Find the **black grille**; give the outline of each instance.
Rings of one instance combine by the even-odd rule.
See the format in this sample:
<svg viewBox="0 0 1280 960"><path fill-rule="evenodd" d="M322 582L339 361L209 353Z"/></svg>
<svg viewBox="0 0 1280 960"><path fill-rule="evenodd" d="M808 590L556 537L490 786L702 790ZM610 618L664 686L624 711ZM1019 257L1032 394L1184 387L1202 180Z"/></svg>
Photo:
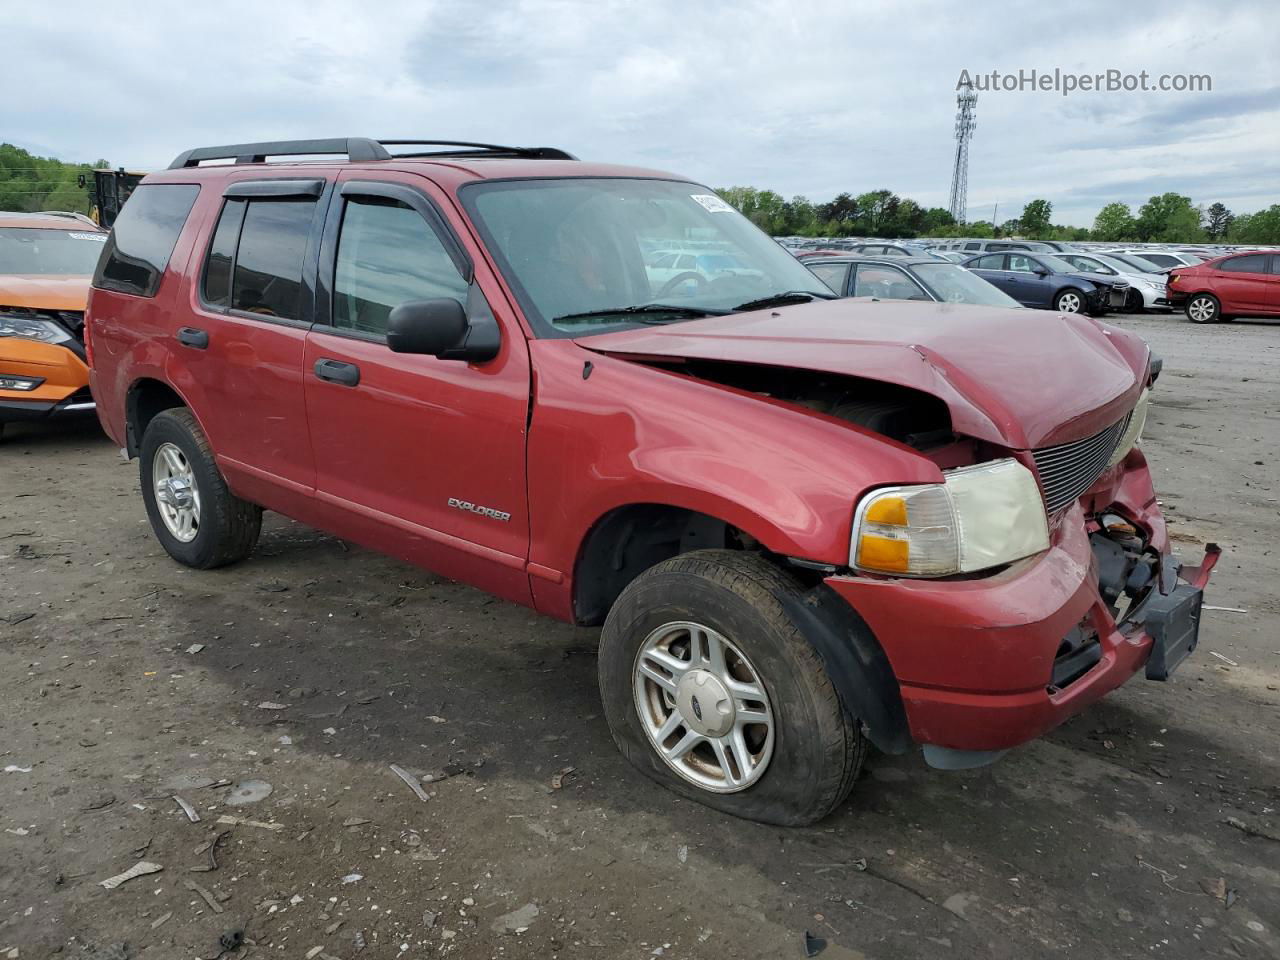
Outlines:
<svg viewBox="0 0 1280 960"><path fill-rule="evenodd" d="M1094 436L1085 439L1032 451L1044 496L1047 511L1052 514L1068 506L1090 488L1105 468L1128 424L1131 414Z"/></svg>

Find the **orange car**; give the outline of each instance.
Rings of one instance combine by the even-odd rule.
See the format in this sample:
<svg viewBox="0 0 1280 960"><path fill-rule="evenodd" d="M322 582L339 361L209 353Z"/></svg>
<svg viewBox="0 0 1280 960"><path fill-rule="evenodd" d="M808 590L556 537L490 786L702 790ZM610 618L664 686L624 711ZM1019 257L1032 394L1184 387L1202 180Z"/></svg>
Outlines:
<svg viewBox="0 0 1280 960"><path fill-rule="evenodd" d="M91 278L108 233L83 215L66 213L0 213L0 433L7 422L92 414L96 408L90 392L83 336L84 316Z"/></svg>

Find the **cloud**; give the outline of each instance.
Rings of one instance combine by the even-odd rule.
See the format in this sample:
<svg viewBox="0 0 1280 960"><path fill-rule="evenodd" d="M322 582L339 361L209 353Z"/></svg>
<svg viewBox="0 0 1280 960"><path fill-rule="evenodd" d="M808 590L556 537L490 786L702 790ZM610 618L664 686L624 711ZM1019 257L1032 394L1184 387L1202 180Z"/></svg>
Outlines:
<svg viewBox="0 0 1280 960"><path fill-rule="evenodd" d="M558 145L585 157L673 170L713 186L749 184L821 200L886 186L927 206L946 204L951 169L955 82L961 71L1066 70L1212 74L1212 93L982 93L969 174L971 217L1014 216L1029 199L1046 197L1060 222L1089 223L1103 201L1141 202L1163 183L1206 204L1229 196L1257 207L1276 202L1273 158L1280 149L1280 61L1272 52L1280 8L1261 0L1220 5L1208 26L1202 6L1185 0L1013 7L997 18L944 0L923 0L909 7L883 0L846 5L812 0L647 0L644 4L585 0L388 0L357 7L341 0L226 0L215 7L136 0L128 17L104 17L99 0L63 0L56 20L36 4L6 11L6 75L29 78L20 97L6 97L0 109L0 136L43 154L154 169L194 145L307 136L369 135Z"/></svg>

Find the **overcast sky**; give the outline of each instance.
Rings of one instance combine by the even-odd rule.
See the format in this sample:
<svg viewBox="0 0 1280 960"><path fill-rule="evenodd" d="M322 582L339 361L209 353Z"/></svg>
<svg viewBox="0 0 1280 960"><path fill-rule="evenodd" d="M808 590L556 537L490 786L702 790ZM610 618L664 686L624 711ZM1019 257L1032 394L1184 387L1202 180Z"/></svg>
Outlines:
<svg viewBox="0 0 1280 960"><path fill-rule="evenodd" d="M1154 193L1175 190L1206 206L1217 200L1242 213L1280 202L1280 5L1271 0L1231 3L1059 2L1021 6L960 2L804 2L800 0L647 0L641 3L565 0L511 2L275 0L206 4L64 0L57 4L6 4L0 139L67 160L106 159L135 169L160 168L187 147L259 139L350 135L464 139L563 147L583 158L670 169L712 186L751 185L818 200L884 187L929 206L947 204L954 145L955 86L960 75L1025 70L1211 75L1212 92L1125 93L987 92L979 95L969 177L969 219L1011 218L1036 196L1053 201L1055 222L1089 225L1100 205L1116 199L1137 206Z"/></svg>

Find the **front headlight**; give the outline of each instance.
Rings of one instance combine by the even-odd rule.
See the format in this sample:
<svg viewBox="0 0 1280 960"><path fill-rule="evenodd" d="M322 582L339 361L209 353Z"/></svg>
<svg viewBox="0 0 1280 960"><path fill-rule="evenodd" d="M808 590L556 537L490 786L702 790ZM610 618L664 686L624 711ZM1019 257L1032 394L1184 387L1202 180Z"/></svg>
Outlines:
<svg viewBox="0 0 1280 960"><path fill-rule="evenodd" d="M1117 443L1115 450L1107 465L1108 468L1115 466L1140 442L1149 407L1149 389L1144 389L1141 394L1131 414L1125 430Z"/></svg>
<svg viewBox="0 0 1280 960"><path fill-rule="evenodd" d="M54 344L67 342L73 339L70 333L53 321L10 316L0 314L0 337L16 337Z"/></svg>
<svg viewBox="0 0 1280 960"><path fill-rule="evenodd" d="M1043 498L1031 470L1011 458L945 472L945 483L880 489L864 497L855 516L849 563L855 569L914 577L933 577L974 572L1000 566L1046 550L1050 544Z"/></svg>

